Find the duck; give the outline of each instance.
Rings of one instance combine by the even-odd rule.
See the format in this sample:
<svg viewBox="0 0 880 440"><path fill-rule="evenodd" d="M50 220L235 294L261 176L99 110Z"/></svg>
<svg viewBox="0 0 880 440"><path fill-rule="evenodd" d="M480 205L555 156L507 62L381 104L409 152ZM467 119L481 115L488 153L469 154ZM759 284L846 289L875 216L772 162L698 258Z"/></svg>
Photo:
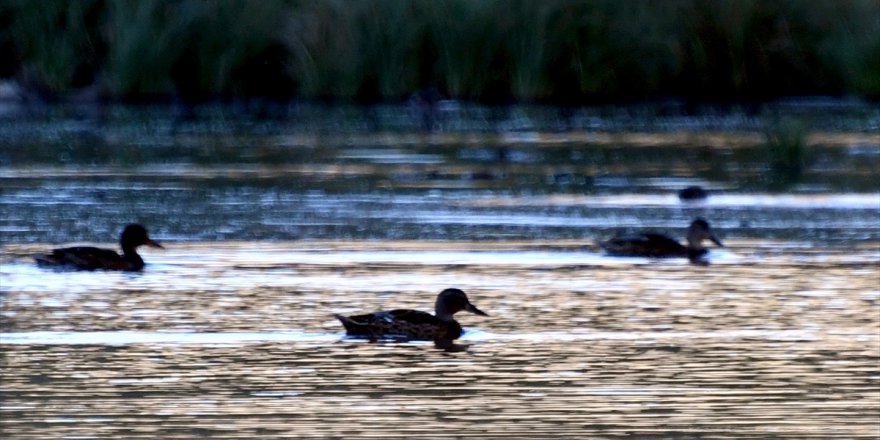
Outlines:
<svg viewBox="0 0 880 440"><path fill-rule="evenodd" d="M147 231L144 227L138 224L129 224L124 229L120 237L121 255L114 250L83 246L54 249L51 254L35 256L38 266L49 267L60 269L77 270L141 271L146 264L136 250L139 246L144 245L159 248L164 248L161 244L149 238Z"/></svg>
<svg viewBox="0 0 880 440"><path fill-rule="evenodd" d="M366 338L375 341L379 339L391 339L408 341L413 340L422 340L433 341L439 346L447 346L462 335L464 329L453 317L455 313L463 310L481 316L490 316L471 304L465 292L456 288L447 288L438 294L435 304L435 315L422 311L406 309L396 309L351 316L333 315L339 320L346 330L348 336Z"/></svg>
<svg viewBox="0 0 880 440"><path fill-rule="evenodd" d="M662 258L671 257L687 257L692 261L697 261L708 252L702 245L703 240L710 240L721 248L725 245L714 235L708 222L702 218L696 218L691 223L686 237L687 245L683 245L671 237L662 234L649 232L626 235L619 235L599 244L610 256L632 256Z"/></svg>
<svg viewBox="0 0 880 440"><path fill-rule="evenodd" d="M701 201L707 199L709 195L708 191L703 188L699 186L689 186L684 188L678 192L678 196L680 200L684 202L695 201Z"/></svg>

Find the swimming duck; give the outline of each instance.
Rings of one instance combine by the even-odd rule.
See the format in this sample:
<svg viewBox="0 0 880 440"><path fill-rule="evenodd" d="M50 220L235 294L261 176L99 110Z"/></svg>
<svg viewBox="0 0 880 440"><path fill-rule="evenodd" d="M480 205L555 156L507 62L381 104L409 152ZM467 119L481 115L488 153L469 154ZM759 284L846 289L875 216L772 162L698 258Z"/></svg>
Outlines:
<svg viewBox="0 0 880 440"><path fill-rule="evenodd" d="M140 271L145 265L144 261L136 251L137 247L143 245L159 248L163 248L160 244L150 239L145 228L137 224L128 224L121 235L120 242L122 250L122 255L111 249L104 249L93 247L74 247L54 249L51 254L35 256L38 265L63 269L82 270L99 270Z"/></svg>
<svg viewBox="0 0 880 440"><path fill-rule="evenodd" d="M449 345L455 339L459 338L463 332L461 325L452 318L454 314L463 310L482 316L489 316L470 303L466 295L462 290L455 288L444 289L437 297L434 315L421 311L405 309L398 309L351 316L334 315L344 326L349 336L365 337L374 341L381 338L390 338L408 340L433 340L438 346Z"/></svg>
<svg viewBox="0 0 880 440"><path fill-rule="evenodd" d="M654 233L642 233L627 235L619 235L599 244L611 256L637 256L661 258L666 257L687 257L693 261L697 260L707 252L701 242L706 239L710 240L722 248L722 243L711 230L707 221L701 218L697 218L691 223L687 235L687 246L682 245L674 239L662 234Z"/></svg>
<svg viewBox="0 0 880 440"><path fill-rule="evenodd" d="M680 200L685 202L692 201L698 201L705 200L709 194L706 190L699 186L688 186L678 192L678 196Z"/></svg>

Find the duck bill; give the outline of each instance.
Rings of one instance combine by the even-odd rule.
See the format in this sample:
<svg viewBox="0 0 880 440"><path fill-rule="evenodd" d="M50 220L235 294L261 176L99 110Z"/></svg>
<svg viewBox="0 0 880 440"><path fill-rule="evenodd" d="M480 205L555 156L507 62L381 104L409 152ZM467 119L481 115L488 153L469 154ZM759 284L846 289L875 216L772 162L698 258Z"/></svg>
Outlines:
<svg viewBox="0 0 880 440"><path fill-rule="evenodd" d="M715 236L710 234L709 239L718 246L720 247L724 247L723 243Z"/></svg>
<svg viewBox="0 0 880 440"><path fill-rule="evenodd" d="M146 240L144 243L144 245L157 248L164 249L164 247L159 243L150 239L146 239Z"/></svg>
<svg viewBox="0 0 880 440"><path fill-rule="evenodd" d="M480 310L472 304L468 304L465 308L466 311L479 315L484 316L489 316L488 314Z"/></svg>

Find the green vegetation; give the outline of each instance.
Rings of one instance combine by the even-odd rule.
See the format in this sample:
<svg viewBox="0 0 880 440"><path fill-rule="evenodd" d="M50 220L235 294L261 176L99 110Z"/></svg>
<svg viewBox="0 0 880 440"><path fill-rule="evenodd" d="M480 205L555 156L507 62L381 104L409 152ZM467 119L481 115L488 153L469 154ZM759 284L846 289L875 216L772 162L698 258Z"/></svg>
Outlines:
<svg viewBox="0 0 880 440"><path fill-rule="evenodd" d="M777 189L781 189L798 182L801 178L804 170L808 164L806 144L807 131L805 125L800 121L793 119L785 118L770 125L765 131L765 145L768 158L769 172L769 187Z"/></svg>
<svg viewBox="0 0 880 440"><path fill-rule="evenodd" d="M738 0L590 1L558 0L259 0L174 0L0 0L0 50L12 56L0 61L0 77L12 78L49 99L89 85L99 85L112 98L126 101L180 99L192 102L258 97L282 100L296 98L369 102L404 99L416 90L435 87L448 97L501 103L517 101L587 104L679 97L695 102L757 102L787 95L850 94L880 100L880 3L875 0L791 1Z"/></svg>

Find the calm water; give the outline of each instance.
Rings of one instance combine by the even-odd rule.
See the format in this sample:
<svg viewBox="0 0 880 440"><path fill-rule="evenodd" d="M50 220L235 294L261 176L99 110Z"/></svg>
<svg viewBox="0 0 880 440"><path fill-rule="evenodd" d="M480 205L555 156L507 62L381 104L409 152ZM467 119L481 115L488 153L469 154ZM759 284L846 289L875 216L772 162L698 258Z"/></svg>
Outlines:
<svg viewBox="0 0 880 440"><path fill-rule="evenodd" d="M880 430L880 148L876 112L808 133L804 171L792 181L775 178L758 121L746 118L662 119L632 125L627 118L577 113L565 122L537 123L529 112L472 114L433 133L420 133L351 111L327 115L297 114L284 124L235 123L215 118L178 127L166 119L121 113L108 126L68 119L5 123L0 130L0 233L0 350L0 430L4 438L228 438L387 437L752 438L878 438ZM458 351L440 351L428 343L372 343L345 338L332 314L402 307L430 310L437 291L457 285L490 317L459 316L466 330ZM142 221L167 250L144 249L148 268L141 274L55 272L36 268L30 256L58 245L81 243L113 245L122 223ZM653 228L681 237L689 220L706 216L727 246L710 252L711 266L691 266L684 261L605 257L594 242L624 229ZM696 183L713 191L706 202L682 204L674 191Z"/></svg>

